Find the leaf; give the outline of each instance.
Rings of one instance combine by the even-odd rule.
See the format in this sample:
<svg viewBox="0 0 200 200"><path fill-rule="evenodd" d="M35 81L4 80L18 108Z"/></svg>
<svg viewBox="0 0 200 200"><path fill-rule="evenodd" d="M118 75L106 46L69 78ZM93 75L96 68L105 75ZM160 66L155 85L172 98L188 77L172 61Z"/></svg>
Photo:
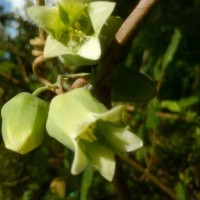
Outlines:
<svg viewBox="0 0 200 200"><path fill-rule="evenodd" d="M179 200L187 200L188 199L186 194L187 192L186 188L182 182L178 182L175 188L176 191L179 198Z"/></svg>
<svg viewBox="0 0 200 200"><path fill-rule="evenodd" d="M173 59L174 56L176 52L180 42L181 38L181 34L179 30L177 29L175 29L173 34L169 45L164 55L162 62L162 69L165 70L166 68Z"/></svg>
<svg viewBox="0 0 200 200"><path fill-rule="evenodd" d="M157 102L153 101L148 105L147 109L147 113L146 126L148 128L157 128L160 124L160 118L156 115L156 111L157 112L159 108L159 104Z"/></svg>
<svg viewBox="0 0 200 200"><path fill-rule="evenodd" d="M181 112L181 108L178 103L177 101L165 100L166 101L162 101L161 104L161 108L168 109L169 111L176 112Z"/></svg>
<svg viewBox="0 0 200 200"><path fill-rule="evenodd" d="M115 7L116 3L111 2L99 1L100 2L96 1L98 2L93 2L89 3L88 7L88 11L93 27L96 34L99 35L104 24L106 24L106 22L109 17L113 11Z"/></svg>
<svg viewBox="0 0 200 200"><path fill-rule="evenodd" d="M199 102L200 100L198 97L194 96L190 96L190 97L180 99L178 103L179 103L179 105L183 108L187 108L192 106Z"/></svg>
<svg viewBox="0 0 200 200"><path fill-rule="evenodd" d="M112 99L113 101L124 102L132 102L137 103L146 102L156 96L157 92L156 90L155 83L152 81L146 76L125 66L126 65L119 65L114 73L113 77L112 86Z"/></svg>

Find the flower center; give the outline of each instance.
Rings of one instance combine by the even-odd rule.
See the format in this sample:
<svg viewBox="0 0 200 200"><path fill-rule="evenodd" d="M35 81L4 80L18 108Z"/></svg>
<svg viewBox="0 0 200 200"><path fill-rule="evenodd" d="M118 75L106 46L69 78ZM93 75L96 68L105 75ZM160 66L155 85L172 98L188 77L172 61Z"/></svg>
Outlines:
<svg viewBox="0 0 200 200"><path fill-rule="evenodd" d="M88 36L93 34L94 31L93 30L89 17L85 16L87 15L81 15L80 18L73 22L72 22L66 26L67 27L63 30L62 31L61 35L60 35L58 40L68 47L70 49L75 52L88 40Z"/></svg>
<svg viewBox="0 0 200 200"><path fill-rule="evenodd" d="M87 127L87 128L83 133L79 135L79 138L89 142L91 143L97 140L97 139L93 132L94 132L94 127L92 126L91 126Z"/></svg>

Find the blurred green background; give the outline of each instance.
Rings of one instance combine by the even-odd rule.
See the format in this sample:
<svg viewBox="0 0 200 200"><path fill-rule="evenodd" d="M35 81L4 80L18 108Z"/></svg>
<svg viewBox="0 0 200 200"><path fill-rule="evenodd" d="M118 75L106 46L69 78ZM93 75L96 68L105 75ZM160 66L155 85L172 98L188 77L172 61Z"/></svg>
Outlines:
<svg viewBox="0 0 200 200"><path fill-rule="evenodd" d="M129 159L122 159L122 169L133 199L146 200L168 200L172 199L187 200L200 200L200 118L199 114L200 108L199 100L200 94L200 30L199 26L200 14L200 0L194 0L160 0L157 6L151 14L134 40L124 62L128 66L147 75L157 83L158 96L146 104L127 104L128 115L126 121L135 133L143 139L144 145L141 149L129 154ZM106 181L96 172L87 171L77 176L71 176L70 171L73 154L53 139L47 136L44 142L39 148L24 156L19 155L6 149L0 135L0 200L33 200L31 199L54 200L62 199L69 200L83 199L94 200L117 200L116 192L113 184ZM0 108L7 101L18 93L24 91L31 92L40 85L33 74L31 66L34 58L31 53L32 49L28 41L38 35L38 29L22 17L10 12L5 12L5 8L0 2ZM117 7L114 13L125 19L138 1L134 0L117 0ZM17 36L11 37L8 31L14 25Z"/></svg>

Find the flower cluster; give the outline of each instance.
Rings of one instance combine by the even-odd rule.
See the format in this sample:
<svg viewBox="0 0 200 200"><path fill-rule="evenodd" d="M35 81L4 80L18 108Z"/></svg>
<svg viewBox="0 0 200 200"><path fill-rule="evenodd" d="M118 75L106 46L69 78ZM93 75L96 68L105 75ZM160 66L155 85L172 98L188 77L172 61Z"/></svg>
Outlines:
<svg viewBox="0 0 200 200"><path fill-rule="evenodd" d="M72 174L78 174L84 170L88 164L92 165L105 178L110 181L112 180L115 170L115 160L114 155L136 150L142 146L142 140L135 135L121 122L121 118L123 110L123 106L117 106L110 110L93 97L90 91L84 88L79 88L70 92L55 96L49 105L45 102L32 94L26 93L20 93L5 104L2 109L2 131L4 142L7 148L22 154L27 153L38 146L42 141L45 131L45 126L49 135L57 140L75 153L71 170Z"/></svg>
<svg viewBox="0 0 200 200"><path fill-rule="evenodd" d="M96 64L104 51L114 36L121 23L121 19L117 17L110 16L113 11L115 6L114 2L101 1L97 1L87 2L83 0L58 0L58 6L50 7L44 6L35 6L28 8L27 12L30 17L35 23L46 31L49 35L47 38L46 44L44 50L44 57L49 58L58 56L62 62L70 66L76 66L89 65Z"/></svg>
<svg viewBox="0 0 200 200"><path fill-rule="evenodd" d="M142 146L142 140L135 135L121 122L121 118L123 110L123 106L118 106L108 111L106 107L96 100L88 90L84 88L79 88L67 93L56 96L51 102L46 126L48 134L70 149L75 152L75 154L71 170L72 174L77 174L84 170L89 162L94 168L100 172L103 177L110 181L112 180L115 170L115 162L114 153L123 153L136 150Z"/></svg>

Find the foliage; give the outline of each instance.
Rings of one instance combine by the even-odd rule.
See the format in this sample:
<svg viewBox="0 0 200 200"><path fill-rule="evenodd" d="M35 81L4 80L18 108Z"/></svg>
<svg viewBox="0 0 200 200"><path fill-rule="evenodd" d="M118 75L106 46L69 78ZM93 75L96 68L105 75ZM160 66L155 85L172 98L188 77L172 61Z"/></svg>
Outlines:
<svg viewBox="0 0 200 200"><path fill-rule="evenodd" d="M163 1L157 6L132 43L124 64L134 70L142 72L149 76L152 80L157 81L158 96L148 103L135 103L127 104L128 115L123 118L131 128L133 132L143 139L144 145L141 149L133 153L129 153L129 159L121 158L125 177L133 199L172 199L173 190L180 200L195 199L200 198L200 181L199 166L200 158L199 95L199 65L199 48L198 44L199 32L198 28L199 12L199 0L188 1ZM89 168L82 175L72 176L70 172L73 154L52 138L46 136L42 146L23 156L6 149L0 136L0 199L81 199L116 199L116 192L112 184L106 181L96 172ZM31 66L33 59L31 52L32 48L28 42L37 35L37 29L22 19L11 14L0 14L2 24L0 44L0 107L19 92L31 92L40 85L32 73ZM125 18L134 6L135 2L127 0L125 1L117 1L117 8L116 13ZM4 29L15 20L19 25L18 29L19 33L15 39L9 38ZM52 91L39 95L48 100L53 97ZM48 64L49 69L55 69Z"/></svg>

